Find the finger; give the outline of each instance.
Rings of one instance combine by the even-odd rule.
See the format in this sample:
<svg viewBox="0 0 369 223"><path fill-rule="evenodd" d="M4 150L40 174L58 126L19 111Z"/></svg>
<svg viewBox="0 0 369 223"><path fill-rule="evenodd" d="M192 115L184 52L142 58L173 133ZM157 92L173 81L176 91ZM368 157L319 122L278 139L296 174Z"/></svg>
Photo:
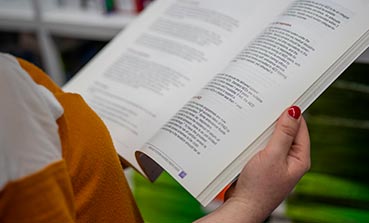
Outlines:
<svg viewBox="0 0 369 223"><path fill-rule="evenodd" d="M308 128L306 123L304 119L302 117L301 120L300 126L294 141L291 149L289 153L289 156L294 159L294 161L298 160L300 162L292 162L298 165L302 165L304 171L307 171L310 167L310 142Z"/></svg>
<svg viewBox="0 0 369 223"><path fill-rule="evenodd" d="M269 152L277 156L287 156L296 136L300 125L301 115L301 111L299 107L295 106L291 106L291 107L285 110L280 117L276 124L276 126L271 138L266 149Z"/></svg>

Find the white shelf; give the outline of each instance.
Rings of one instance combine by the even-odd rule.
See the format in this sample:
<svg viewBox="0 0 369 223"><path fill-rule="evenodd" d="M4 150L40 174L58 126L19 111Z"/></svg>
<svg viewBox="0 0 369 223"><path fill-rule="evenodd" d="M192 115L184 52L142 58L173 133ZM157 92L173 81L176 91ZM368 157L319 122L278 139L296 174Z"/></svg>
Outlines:
<svg viewBox="0 0 369 223"><path fill-rule="evenodd" d="M50 10L45 12L42 16L42 20L45 27L48 30L53 34L72 37L93 39L100 40L110 40L119 32L129 23L134 19L135 15L130 15L116 14L106 15L91 11L87 11L66 9L60 9L56 10Z"/></svg>
<svg viewBox="0 0 369 223"><path fill-rule="evenodd" d="M34 12L32 11L30 7L22 7L20 8L15 5L7 5L5 6L1 6L0 11L0 26L2 30L16 31L20 30L29 31L33 31L36 29L35 18Z"/></svg>
<svg viewBox="0 0 369 223"><path fill-rule="evenodd" d="M10 31L37 31L38 26L42 26L51 33L56 35L72 37L83 38L98 40L110 40L136 17L134 15L116 14L106 15L91 11L74 10L67 9L49 10L44 12L41 16L41 24L37 22L33 10L25 8L21 9L1 7L0 12L0 29Z"/></svg>
<svg viewBox="0 0 369 223"><path fill-rule="evenodd" d="M38 38L43 62L46 70L58 85L63 85L65 81L65 77L60 59L59 52L52 36L60 36L98 40L109 41L125 27L129 23L134 19L135 15L129 14L104 14L97 10L86 10L75 8L61 8L56 6L56 1L48 0L0 0L0 30L19 32L34 32Z"/></svg>

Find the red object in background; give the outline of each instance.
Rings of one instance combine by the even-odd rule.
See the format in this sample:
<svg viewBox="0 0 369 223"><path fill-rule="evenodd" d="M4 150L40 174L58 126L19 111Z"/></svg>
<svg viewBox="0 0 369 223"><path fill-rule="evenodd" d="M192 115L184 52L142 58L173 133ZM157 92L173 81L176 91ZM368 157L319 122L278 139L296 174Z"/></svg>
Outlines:
<svg viewBox="0 0 369 223"><path fill-rule="evenodd" d="M139 12L143 10L143 1L141 0L135 0L136 11Z"/></svg>
<svg viewBox="0 0 369 223"><path fill-rule="evenodd" d="M153 0L133 0L135 1L136 9L137 12L141 12L145 7L146 6L148 6L146 5L152 1Z"/></svg>

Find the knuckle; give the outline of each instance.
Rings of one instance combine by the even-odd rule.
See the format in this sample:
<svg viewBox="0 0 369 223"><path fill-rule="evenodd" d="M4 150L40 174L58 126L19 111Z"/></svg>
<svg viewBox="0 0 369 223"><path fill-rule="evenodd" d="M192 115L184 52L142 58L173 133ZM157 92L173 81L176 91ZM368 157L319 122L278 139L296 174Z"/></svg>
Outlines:
<svg viewBox="0 0 369 223"><path fill-rule="evenodd" d="M309 171L311 166L311 162L309 161L307 162L305 162L301 164L300 170L302 175L303 175Z"/></svg>
<svg viewBox="0 0 369 223"><path fill-rule="evenodd" d="M280 127L281 131L286 135L293 138L295 137L297 129L290 125L286 124L282 124Z"/></svg>
<svg viewBox="0 0 369 223"><path fill-rule="evenodd" d="M311 167L311 163L310 159L309 159L306 164L305 168L305 172L308 172L309 171Z"/></svg>

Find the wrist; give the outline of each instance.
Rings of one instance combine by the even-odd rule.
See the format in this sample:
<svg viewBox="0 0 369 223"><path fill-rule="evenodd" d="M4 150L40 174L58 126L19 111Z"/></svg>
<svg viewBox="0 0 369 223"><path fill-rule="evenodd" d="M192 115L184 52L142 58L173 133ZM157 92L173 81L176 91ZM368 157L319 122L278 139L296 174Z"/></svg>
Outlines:
<svg viewBox="0 0 369 223"><path fill-rule="evenodd" d="M223 204L227 207L226 208L233 211L233 216L238 216L239 221L234 221L237 222L248 222L257 223L264 222L265 220L269 215L270 214L266 207L263 206L263 203L259 202L256 200L247 200L241 199L237 197L232 197Z"/></svg>
<svg viewBox="0 0 369 223"><path fill-rule="evenodd" d="M259 223L264 221L268 216L270 212L263 211L263 209L257 205L250 202L246 202L240 199L234 198L236 197L231 197L221 206L213 212L196 222L200 223L212 222L213 223L221 222L236 223Z"/></svg>

